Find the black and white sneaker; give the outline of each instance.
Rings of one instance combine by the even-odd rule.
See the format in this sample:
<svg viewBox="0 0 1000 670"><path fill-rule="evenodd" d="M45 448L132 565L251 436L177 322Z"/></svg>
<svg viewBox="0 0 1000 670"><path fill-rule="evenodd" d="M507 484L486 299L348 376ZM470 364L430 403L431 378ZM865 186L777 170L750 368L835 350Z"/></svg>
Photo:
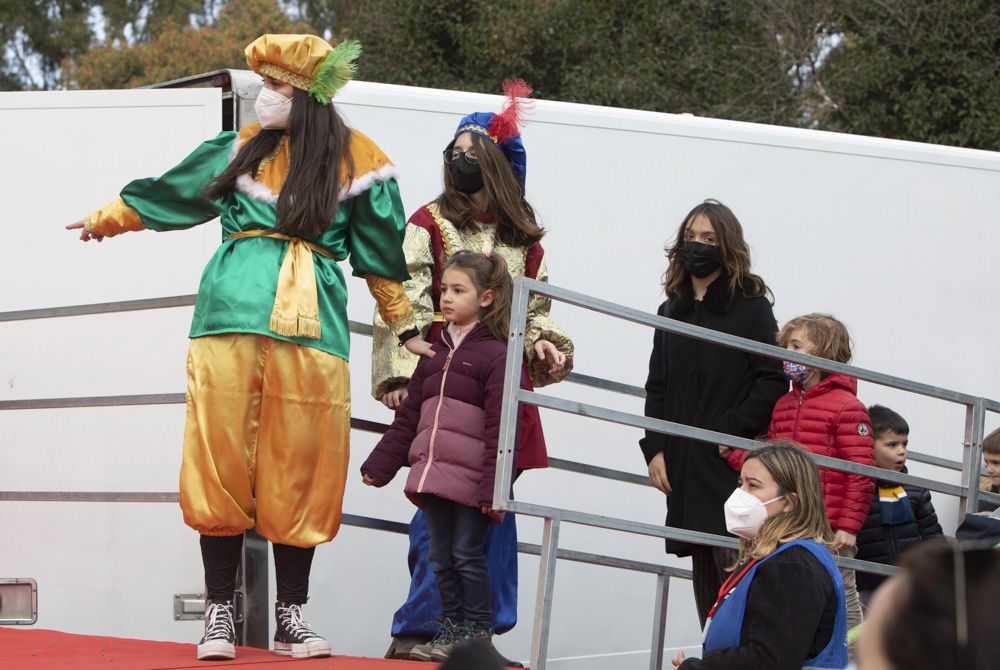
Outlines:
<svg viewBox="0 0 1000 670"><path fill-rule="evenodd" d="M275 606L276 630L274 638L274 652L281 655L290 655L295 658L302 658L325 657L331 655L331 644L312 630L309 624L302 619L301 606L297 604L287 604L279 602Z"/></svg>
<svg viewBox="0 0 1000 670"><path fill-rule="evenodd" d="M236 654L235 644L236 640L234 622L233 604L231 600L222 602L208 602L205 613L205 633L197 648L197 660L226 660L235 658Z"/></svg>

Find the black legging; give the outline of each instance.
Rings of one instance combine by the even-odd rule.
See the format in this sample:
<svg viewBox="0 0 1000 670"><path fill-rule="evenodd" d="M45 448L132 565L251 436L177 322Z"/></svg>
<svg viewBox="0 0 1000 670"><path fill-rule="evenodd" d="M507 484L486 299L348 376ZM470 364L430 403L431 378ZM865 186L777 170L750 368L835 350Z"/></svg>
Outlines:
<svg viewBox="0 0 1000 670"><path fill-rule="evenodd" d="M205 574L207 600L217 602L232 600L234 596L236 578L243 542L243 535L221 537L201 535L200 542ZM280 544L273 545L278 600L286 604L305 604L308 598L309 578L315 547L303 548Z"/></svg>

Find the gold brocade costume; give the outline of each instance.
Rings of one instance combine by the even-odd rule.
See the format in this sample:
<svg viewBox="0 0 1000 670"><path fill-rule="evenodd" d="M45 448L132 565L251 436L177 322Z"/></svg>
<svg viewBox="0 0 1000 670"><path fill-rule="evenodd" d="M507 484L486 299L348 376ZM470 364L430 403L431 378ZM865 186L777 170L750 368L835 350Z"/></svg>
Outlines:
<svg viewBox="0 0 1000 670"><path fill-rule="evenodd" d="M434 307L433 282L436 261L429 227L434 226L440 232L443 259L461 250L499 254L505 259L513 280L524 276L528 252L527 248L510 246L496 239L496 224L486 222L460 229L441 216L436 204L431 203L415 213L406 226L403 246L410 278L402 283L412 307L416 325L426 339L431 323L444 320ZM529 300L527 326L525 338L525 353L534 386L539 387L560 381L573 370L573 340L550 319L551 300L544 296L532 295ZM406 384L416 368L418 357L398 345L397 338L377 312L373 319L372 393L377 400L390 390ZM534 344L543 339L552 342L567 358L565 368L556 375L551 375L543 361L536 361ZM543 256L534 278L545 283L549 280L547 266Z"/></svg>

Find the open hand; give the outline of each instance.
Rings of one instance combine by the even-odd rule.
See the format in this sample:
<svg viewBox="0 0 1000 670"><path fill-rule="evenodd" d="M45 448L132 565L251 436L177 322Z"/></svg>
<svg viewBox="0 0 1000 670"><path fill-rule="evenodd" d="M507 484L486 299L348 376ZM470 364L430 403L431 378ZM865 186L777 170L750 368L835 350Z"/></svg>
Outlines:
<svg viewBox="0 0 1000 670"><path fill-rule="evenodd" d="M677 655L671 662L674 667L678 667L684 662L685 658L683 651L678 651Z"/></svg>
<svg viewBox="0 0 1000 670"><path fill-rule="evenodd" d="M435 353L431 345L425 341L422 337L417 336L406 340L403 346L411 353L420 356L429 357L433 357Z"/></svg>
<svg viewBox="0 0 1000 670"><path fill-rule="evenodd" d="M68 225L64 228L68 230L81 230L80 240L86 242L92 239L102 243L104 236L94 232L86 230L84 221L81 220Z"/></svg>
<svg viewBox="0 0 1000 670"><path fill-rule="evenodd" d="M542 339L535 342L533 347L538 360L547 362L549 366L548 371L550 374L554 374L562 370L566 362L566 357L552 342Z"/></svg>

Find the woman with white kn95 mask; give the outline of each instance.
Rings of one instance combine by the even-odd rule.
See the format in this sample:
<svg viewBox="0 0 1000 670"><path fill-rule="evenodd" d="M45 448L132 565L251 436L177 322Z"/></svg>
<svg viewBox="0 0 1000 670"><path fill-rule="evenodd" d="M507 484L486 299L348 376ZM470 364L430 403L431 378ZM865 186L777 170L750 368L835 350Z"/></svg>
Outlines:
<svg viewBox="0 0 1000 670"><path fill-rule="evenodd" d="M833 536L826 515L817 467L803 450L791 443L774 443L750 453L742 467L739 487L724 504L727 529L741 538L739 557L710 612L704 633L703 658L686 658L681 651L673 661L673 665L684 670L798 670L802 668L843 668L847 663L846 603L842 578L830 552Z"/></svg>

